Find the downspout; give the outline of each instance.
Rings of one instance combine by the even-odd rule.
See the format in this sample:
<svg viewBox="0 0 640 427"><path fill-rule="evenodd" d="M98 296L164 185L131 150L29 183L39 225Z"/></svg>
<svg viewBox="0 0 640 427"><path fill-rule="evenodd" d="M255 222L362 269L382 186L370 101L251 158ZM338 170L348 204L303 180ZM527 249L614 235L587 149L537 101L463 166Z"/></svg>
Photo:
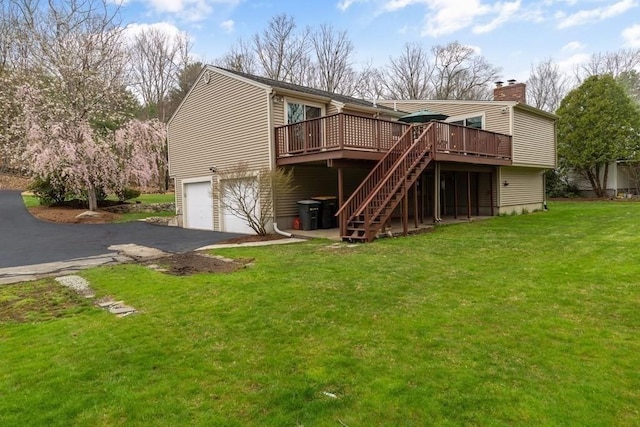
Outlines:
<svg viewBox="0 0 640 427"><path fill-rule="evenodd" d="M276 161L274 153L274 128L273 123L272 104L274 95L272 87L266 91L267 95L267 104L268 124L269 132L268 130L269 150L269 155L270 169L274 170L276 166ZM291 233L285 232L278 228L276 210L277 205L276 192L272 190L272 202L273 224L274 233L290 238L294 236Z"/></svg>

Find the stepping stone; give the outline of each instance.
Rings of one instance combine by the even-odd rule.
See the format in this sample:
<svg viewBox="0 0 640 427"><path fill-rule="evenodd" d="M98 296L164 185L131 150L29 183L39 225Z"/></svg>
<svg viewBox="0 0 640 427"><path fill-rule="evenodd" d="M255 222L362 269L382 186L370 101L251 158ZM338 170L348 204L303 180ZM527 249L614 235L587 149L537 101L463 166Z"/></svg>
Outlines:
<svg viewBox="0 0 640 427"><path fill-rule="evenodd" d="M101 308L106 308L110 306L115 305L116 302L112 300L109 300L105 301L96 303L97 306Z"/></svg>
<svg viewBox="0 0 640 427"><path fill-rule="evenodd" d="M78 214L75 218L79 219L86 218L95 218L100 217L103 215L101 213L92 211L85 211L85 212Z"/></svg>
<svg viewBox="0 0 640 427"><path fill-rule="evenodd" d="M124 306L122 307L112 307L108 309L109 312L113 314L118 314L131 313L136 311L135 309L131 307Z"/></svg>

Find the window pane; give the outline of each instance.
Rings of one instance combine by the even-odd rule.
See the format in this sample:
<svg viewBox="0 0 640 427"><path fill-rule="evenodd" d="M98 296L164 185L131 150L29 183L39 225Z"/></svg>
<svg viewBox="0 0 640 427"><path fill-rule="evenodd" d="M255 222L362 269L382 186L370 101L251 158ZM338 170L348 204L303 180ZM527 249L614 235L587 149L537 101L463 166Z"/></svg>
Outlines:
<svg viewBox="0 0 640 427"><path fill-rule="evenodd" d="M466 126L469 127L478 129L482 129L482 118L480 115L479 117L475 117L469 118L466 119Z"/></svg>
<svg viewBox="0 0 640 427"><path fill-rule="evenodd" d="M305 106L306 111L305 120L315 119L316 118L320 118L321 116L321 109L317 107L307 106Z"/></svg>
<svg viewBox="0 0 640 427"><path fill-rule="evenodd" d="M304 106L300 104L289 103L287 111L287 124L297 123L304 120Z"/></svg>
<svg viewBox="0 0 640 427"><path fill-rule="evenodd" d="M464 126L465 125L464 120L460 120L458 121L454 121L450 122L451 124Z"/></svg>

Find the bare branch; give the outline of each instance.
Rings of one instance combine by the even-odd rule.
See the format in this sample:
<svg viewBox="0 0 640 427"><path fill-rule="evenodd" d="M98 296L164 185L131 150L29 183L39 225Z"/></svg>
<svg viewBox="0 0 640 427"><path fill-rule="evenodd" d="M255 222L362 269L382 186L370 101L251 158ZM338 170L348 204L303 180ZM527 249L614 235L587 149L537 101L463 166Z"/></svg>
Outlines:
<svg viewBox="0 0 640 427"><path fill-rule="evenodd" d="M531 65L531 73L526 83L527 91L527 100L529 104L535 107L546 111L553 112L558 108L562 100L570 89L571 84L568 78L564 75L560 73L558 65L554 63L552 59L548 58L535 65Z"/></svg>

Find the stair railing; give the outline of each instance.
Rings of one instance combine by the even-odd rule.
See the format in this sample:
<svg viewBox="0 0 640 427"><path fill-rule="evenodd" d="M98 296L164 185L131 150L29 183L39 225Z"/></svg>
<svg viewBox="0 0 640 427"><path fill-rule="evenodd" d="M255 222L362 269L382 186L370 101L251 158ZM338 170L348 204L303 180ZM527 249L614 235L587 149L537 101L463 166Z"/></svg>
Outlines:
<svg viewBox="0 0 640 427"><path fill-rule="evenodd" d="M406 178L420 162L432 149L434 145L435 135L435 126L438 124L432 122L423 127L423 129L418 138L415 139L413 144L405 150L404 154L397 160L382 180L353 214L351 220L362 215L364 219L365 238L369 241L372 221L378 218L387 207L390 200L397 192L404 182L406 185ZM383 199L377 206L371 203L381 195ZM381 221L380 228L386 218Z"/></svg>
<svg viewBox="0 0 640 427"><path fill-rule="evenodd" d="M341 223L341 231L344 232L344 227L348 221L353 219L355 211L376 188L384 177L398 160L415 141L415 135L423 130L424 124L410 126L401 136L395 144L389 149L385 155L376 165L352 194L343 204L334 215L338 216L343 213L344 223Z"/></svg>

